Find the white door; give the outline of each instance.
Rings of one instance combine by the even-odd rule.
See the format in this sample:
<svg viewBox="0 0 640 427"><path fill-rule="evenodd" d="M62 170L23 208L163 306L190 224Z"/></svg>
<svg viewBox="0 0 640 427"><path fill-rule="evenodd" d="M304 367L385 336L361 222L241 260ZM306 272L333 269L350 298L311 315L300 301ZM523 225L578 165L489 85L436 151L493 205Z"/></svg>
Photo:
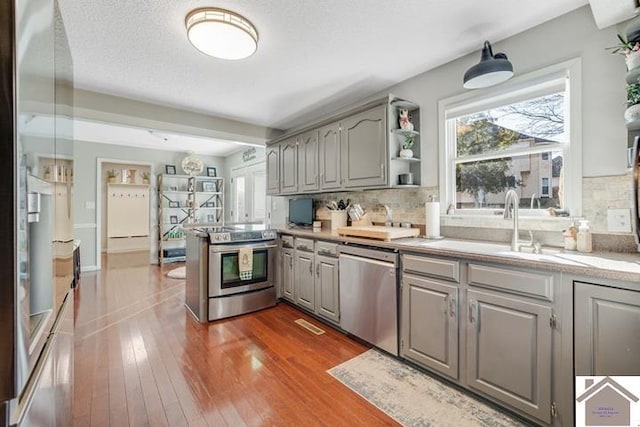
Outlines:
<svg viewBox="0 0 640 427"><path fill-rule="evenodd" d="M266 215L266 172L264 162L260 164L239 168L232 171L231 176L232 201L231 214L231 218L232 222L240 223L249 222L264 222Z"/></svg>

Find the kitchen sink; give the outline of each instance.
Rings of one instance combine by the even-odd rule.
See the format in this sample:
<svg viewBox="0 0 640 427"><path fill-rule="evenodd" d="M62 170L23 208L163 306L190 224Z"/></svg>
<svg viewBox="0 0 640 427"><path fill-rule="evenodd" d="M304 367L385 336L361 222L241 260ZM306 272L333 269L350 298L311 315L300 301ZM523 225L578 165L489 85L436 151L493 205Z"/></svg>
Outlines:
<svg viewBox="0 0 640 427"><path fill-rule="evenodd" d="M564 252L560 249L551 247L542 247L539 253L534 253L533 247L521 247L520 252L512 251L509 244L492 242L456 240L455 239L433 240L422 238L417 238L413 239L402 239L400 242L404 244L429 248L480 254L506 256L536 260L542 260Z"/></svg>

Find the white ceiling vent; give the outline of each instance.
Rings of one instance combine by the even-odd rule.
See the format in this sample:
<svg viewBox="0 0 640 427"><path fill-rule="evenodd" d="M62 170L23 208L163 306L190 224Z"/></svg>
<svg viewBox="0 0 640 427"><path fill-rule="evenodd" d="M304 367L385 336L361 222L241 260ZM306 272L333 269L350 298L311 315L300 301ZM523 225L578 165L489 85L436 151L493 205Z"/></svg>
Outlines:
<svg viewBox="0 0 640 427"><path fill-rule="evenodd" d="M596 24L599 29L605 28L631 18L639 12L638 8L640 7L639 0L590 0L590 5Z"/></svg>

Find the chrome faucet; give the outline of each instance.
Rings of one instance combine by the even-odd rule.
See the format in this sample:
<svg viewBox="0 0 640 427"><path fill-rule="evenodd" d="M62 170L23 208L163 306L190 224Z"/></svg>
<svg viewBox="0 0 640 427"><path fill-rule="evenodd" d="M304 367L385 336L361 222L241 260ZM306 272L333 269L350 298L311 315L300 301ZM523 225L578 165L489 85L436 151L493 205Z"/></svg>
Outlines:
<svg viewBox="0 0 640 427"><path fill-rule="evenodd" d="M511 245L511 251L519 251L519 243L518 212L519 198L516 192L512 189L507 192L505 198L505 206L503 215L504 219L513 219L513 231Z"/></svg>
<svg viewBox="0 0 640 427"><path fill-rule="evenodd" d="M519 197L513 188L506 193L505 200L504 219L509 219L513 218L513 231L511 243L511 250L518 253L522 247L532 247L534 253L540 253L540 244L534 241L533 234L529 229L530 242L524 242L519 239L518 215Z"/></svg>
<svg viewBox="0 0 640 427"><path fill-rule="evenodd" d="M387 205L383 205L386 215L385 226L390 227L392 226L392 211Z"/></svg>
<svg viewBox="0 0 640 427"><path fill-rule="evenodd" d="M537 209L540 209L540 199L536 197L536 193L533 193L532 197L531 195L530 208L530 209L534 209L534 199L537 203Z"/></svg>

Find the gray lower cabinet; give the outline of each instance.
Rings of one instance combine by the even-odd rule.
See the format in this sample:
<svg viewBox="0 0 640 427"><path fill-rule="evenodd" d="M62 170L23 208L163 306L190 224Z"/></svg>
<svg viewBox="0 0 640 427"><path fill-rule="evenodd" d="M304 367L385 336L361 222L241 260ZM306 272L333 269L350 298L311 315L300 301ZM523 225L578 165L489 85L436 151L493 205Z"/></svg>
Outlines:
<svg viewBox="0 0 640 427"><path fill-rule="evenodd" d="M459 376L458 363L458 286L410 274L402 274L402 289L401 350L402 356L457 380Z"/></svg>
<svg viewBox="0 0 640 427"><path fill-rule="evenodd" d="M293 194L298 192L298 143L297 138L293 137L280 143L280 194Z"/></svg>
<svg viewBox="0 0 640 427"><path fill-rule="evenodd" d="M579 282L574 282L574 319L575 375L640 375L640 292Z"/></svg>
<svg viewBox="0 0 640 427"><path fill-rule="evenodd" d="M319 131L319 159L320 181L320 190L332 190L341 188L342 183L341 166L340 131L340 123L336 122L322 127Z"/></svg>
<svg viewBox="0 0 640 427"><path fill-rule="evenodd" d="M346 118L341 123L341 141L343 184L343 188L366 187L385 186L387 182L386 176L388 164L387 145L387 105L381 105Z"/></svg>
<svg viewBox="0 0 640 427"><path fill-rule="evenodd" d="M300 192L311 192L319 190L318 157L318 130L312 130L303 134L298 137L298 188Z"/></svg>
<svg viewBox="0 0 640 427"><path fill-rule="evenodd" d="M282 282L281 285L281 296L293 302L294 302L294 285L295 281L294 272L294 250L290 248L281 248L281 260L282 270L280 274Z"/></svg>
<svg viewBox="0 0 640 427"><path fill-rule="evenodd" d="M314 265L314 253L296 249L294 257L295 287L295 303L314 312L315 309L315 298Z"/></svg>
<svg viewBox="0 0 640 427"><path fill-rule="evenodd" d="M267 180L266 189L266 194L271 195L275 195L280 193L280 144L276 144L266 148L265 159Z"/></svg>
<svg viewBox="0 0 640 427"><path fill-rule="evenodd" d="M316 279L315 283L316 299L316 313L334 322L339 323L340 318L339 305L339 269L338 258L316 254Z"/></svg>
<svg viewBox="0 0 640 427"><path fill-rule="evenodd" d="M530 302L516 297L502 296L469 289L467 294L468 314L466 333L467 367L467 386L481 392L536 418L546 423L551 423L551 387L552 333L550 322L552 311L551 307Z"/></svg>
<svg viewBox="0 0 640 427"><path fill-rule="evenodd" d="M280 274L281 297L336 324L340 322L338 243L298 237L294 238L288 235L281 236L280 255L282 270Z"/></svg>

